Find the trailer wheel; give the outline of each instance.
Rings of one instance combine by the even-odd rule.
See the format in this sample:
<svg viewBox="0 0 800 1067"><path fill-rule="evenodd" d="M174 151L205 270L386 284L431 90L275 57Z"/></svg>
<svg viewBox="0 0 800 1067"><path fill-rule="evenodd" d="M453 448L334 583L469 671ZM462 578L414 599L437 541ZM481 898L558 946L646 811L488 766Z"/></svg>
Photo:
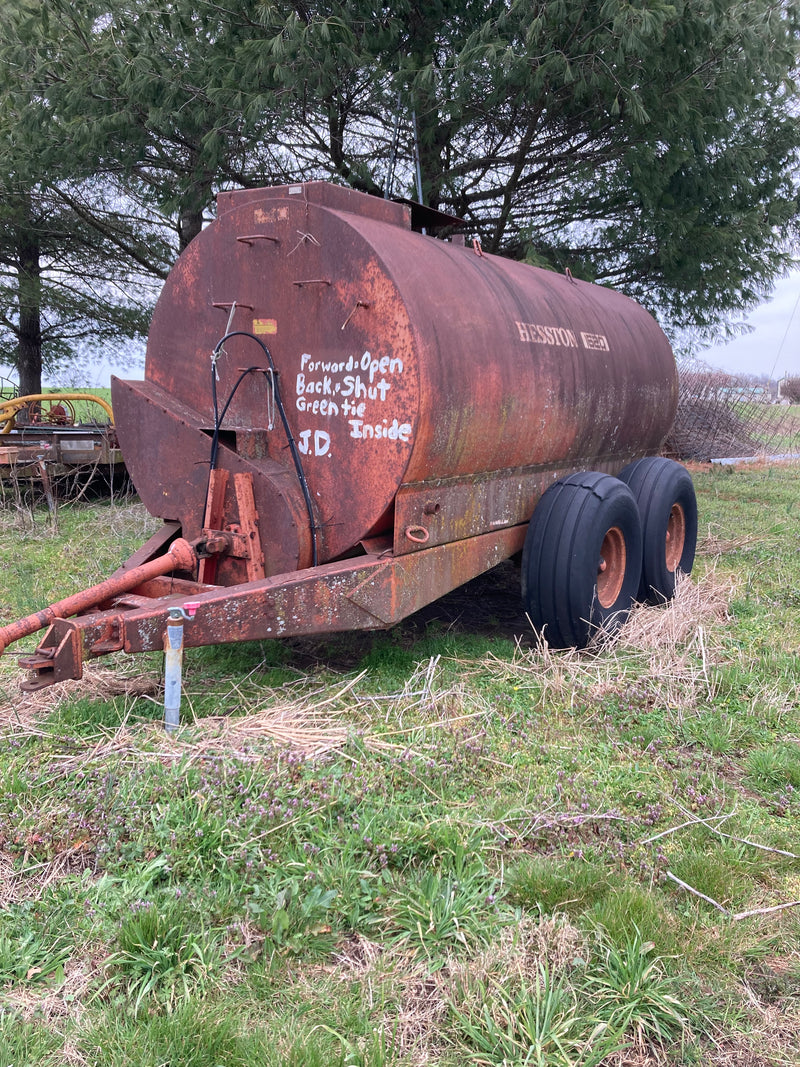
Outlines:
<svg viewBox="0 0 800 1067"><path fill-rule="evenodd" d="M697 539L697 504L691 476L681 464L662 457L648 457L630 464L618 476L628 485L637 503L641 518L643 533L642 573L638 599L653 604L663 603L674 596L678 572L688 575L692 571Z"/></svg>
<svg viewBox="0 0 800 1067"><path fill-rule="evenodd" d="M629 488L616 478L596 472L582 472L556 482L542 495L531 520L523 550L522 573L523 602L534 626L553 647L585 647L598 629L615 629L625 620L639 586L642 554L642 533L638 508Z"/></svg>

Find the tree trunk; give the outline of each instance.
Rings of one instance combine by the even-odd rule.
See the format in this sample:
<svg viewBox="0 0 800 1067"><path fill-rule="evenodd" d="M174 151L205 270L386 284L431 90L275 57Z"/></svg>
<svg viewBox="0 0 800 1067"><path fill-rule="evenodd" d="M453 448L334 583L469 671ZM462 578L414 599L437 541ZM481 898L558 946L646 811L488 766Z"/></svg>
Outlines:
<svg viewBox="0 0 800 1067"><path fill-rule="evenodd" d="M444 166L443 156L450 134L447 126L442 123L436 85L433 80L425 85L420 84L411 96L410 105L415 116L416 140L415 150L419 161L422 188L421 199L423 204L437 210L440 205ZM440 29L439 17L432 15L426 4L418 3L414 5L408 21L413 43L411 59L415 70L419 71L434 66L437 47L437 35Z"/></svg>
<svg viewBox="0 0 800 1067"><path fill-rule="evenodd" d="M18 299L19 317L16 360L21 395L38 394L42 389L41 281L40 246L38 234L32 228L21 232L18 241Z"/></svg>
<svg viewBox="0 0 800 1067"><path fill-rule="evenodd" d="M203 211L202 207L186 207L181 211L178 224L179 246L180 253L186 248L193 238L199 234L203 227Z"/></svg>

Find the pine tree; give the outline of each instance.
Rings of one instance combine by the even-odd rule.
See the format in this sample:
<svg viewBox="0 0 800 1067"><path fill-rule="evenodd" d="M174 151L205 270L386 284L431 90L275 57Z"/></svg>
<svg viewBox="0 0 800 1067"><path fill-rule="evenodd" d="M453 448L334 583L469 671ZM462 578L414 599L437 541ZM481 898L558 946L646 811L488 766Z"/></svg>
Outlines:
<svg viewBox="0 0 800 1067"><path fill-rule="evenodd" d="M124 345L146 333L157 289L152 280L153 245L149 245L150 275L134 271L131 255L140 239L118 205L101 215L100 198L109 191L87 183L79 187L39 185L5 187L0 194L0 345L17 372L21 395L41 393L43 371L57 369L83 351L113 351L119 363L124 361ZM91 211L91 224L83 217L85 209Z"/></svg>
<svg viewBox="0 0 800 1067"><path fill-rule="evenodd" d="M58 52L38 56L38 81L50 111L59 120L79 154L95 160L95 173L115 175L137 196L152 203L174 225L182 251L213 212L215 193L225 185L242 186L273 179L271 161L279 152L279 129L271 120L268 75L258 69L259 101L257 114L248 105L238 83L237 57L243 50L256 49L262 35L259 0L216 3L175 0L167 5L157 0L111 0L107 3L79 0L52 0L39 4L40 17L58 28Z"/></svg>
<svg viewBox="0 0 800 1067"><path fill-rule="evenodd" d="M133 206L130 194L107 180L93 179L94 157L81 156L48 109L37 78L35 58L59 41L48 36L49 24L39 20L40 5L2 5L0 9L8 31L0 44L0 341L4 360L16 368L22 395L41 392L43 370L55 368L87 347L97 349L145 333L156 290L152 280L165 277L172 254L160 220L144 205Z"/></svg>
<svg viewBox="0 0 800 1067"><path fill-rule="evenodd" d="M372 3L323 1L287 17L277 33L271 23L281 5L264 5L277 77L294 87L293 144L313 173L359 174L362 184L380 189L386 182L395 110L406 133L398 146L406 193L413 189L413 149L419 154L425 202L466 219L486 248L626 289L659 313L665 323L702 332L755 304L788 266L797 247L800 200L796 76L800 5L769 0L610 0L598 5L576 0L409 0L376 8ZM315 154L326 126L336 131ZM245 71L239 83L253 84Z"/></svg>
<svg viewBox="0 0 800 1067"><path fill-rule="evenodd" d="M800 4L792 0L603 0L405 0L380 4L361 0L23 0L15 26L49 123L61 136L45 142L38 157L46 175L61 174L63 141L72 147L74 179L98 176L120 182L130 195L171 218L183 248L211 214L218 189L326 178L374 193L415 194L415 160L419 159L424 203L464 218L485 248L624 289L652 308L668 328L710 332L758 302L797 250L800 207L795 81Z"/></svg>

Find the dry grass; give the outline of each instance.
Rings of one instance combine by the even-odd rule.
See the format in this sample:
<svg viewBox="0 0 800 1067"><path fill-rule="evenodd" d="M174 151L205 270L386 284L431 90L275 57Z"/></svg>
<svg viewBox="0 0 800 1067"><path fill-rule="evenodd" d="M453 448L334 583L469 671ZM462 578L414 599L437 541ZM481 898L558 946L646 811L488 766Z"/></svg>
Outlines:
<svg viewBox="0 0 800 1067"><path fill-rule="evenodd" d="M662 607L635 606L625 624L616 634L613 642L616 647L638 652L673 655L693 642L702 628L708 632L720 623L728 620L728 606L736 591L731 575L720 576L713 567L697 579L682 579L678 584L674 599Z"/></svg>
<svg viewBox="0 0 800 1067"><path fill-rule="evenodd" d="M92 988L103 973L103 962L107 949L96 947L82 958L67 961L64 968L64 981L55 988L21 986L3 990L2 1005L18 1023L30 1023L63 1036L63 1044L59 1051L58 1063L64 1067L86 1067L89 1063L71 1035L79 1032L88 1010Z"/></svg>
<svg viewBox="0 0 800 1067"><path fill-rule="evenodd" d="M503 928L499 941L471 959L450 959L441 969L431 972L426 964L407 951L380 946L357 935L342 942L332 957L333 963L319 969L336 980L359 983L366 988L369 1006L374 1008L381 999L389 999L393 1007L384 1011L380 1020L383 1032L391 1036L392 1051L403 1062L419 1067L438 1061L444 1047L441 1035L453 1004L471 996L477 984L492 980L500 982L535 981L543 964L554 974L574 967L574 960L587 948L585 936L562 915L553 915L541 920L528 917L513 926ZM306 971L302 982L313 982L314 976Z"/></svg>
<svg viewBox="0 0 800 1067"><path fill-rule="evenodd" d="M0 893L3 901L12 902L18 899L19 889L21 879L18 873L14 870L13 861L5 852L0 851Z"/></svg>
<svg viewBox="0 0 800 1067"><path fill-rule="evenodd" d="M578 959L587 960L590 946L585 934L572 924L567 915L556 912L539 918L527 916L514 925L502 929L498 944L493 945L465 963L451 966L449 972L451 979L457 981L461 978L483 981L498 980L517 980L534 985L544 967L551 974L562 974L574 968Z"/></svg>
<svg viewBox="0 0 800 1067"><path fill-rule="evenodd" d="M236 681L219 699L220 706L240 708L244 713L194 717L190 696L183 714L184 726L176 737L165 737L159 724L123 725L76 758L92 761L122 750L138 754L197 756L226 754L243 759L255 758L264 743L290 747L313 757L344 749L353 740L373 751L405 751L413 744L424 744L437 732L478 730L492 709L469 684L469 675L488 670L520 687L536 688L540 705L595 706L629 679L644 675L655 699L675 710L694 708L699 694L709 699L713 685L710 667L726 656L719 639L719 624L726 622L728 603L735 590L730 577L723 578L712 568L701 579L681 581L675 599L662 608L636 607L623 628L588 651L553 651L544 641L529 649L519 642L511 661L490 654L478 663L459 663L461 680L445 685L440 656L420 662L401 690L391 694L368 693L367 671L345 681L308 691L306 678L297 683L302 692L276 701L274 690L263 699L254 685ZM29 694L19 692L17 674L9 674L7 684L0 688L0 724L29 735L38 733L37 724L64 699L157 698L162 681L155 673L133 675L130 661L122 659L113 667L88 666L83 678Z"/></svg>
<svg viewBox="0 0 800 1067"><path fill-rule="evenodd" d="M560 974L575 967L579 958L587 959L589 948L586 936L564 915L555 914L542 918L527 917L501 930L499 941L469 959L450 959L442 969L431 972L428 966L407 949L379 945L358 934L351 935L339 942L328 962L311 969L305 967L293 976L293 984L303 992L313 992L322 975L336 982L357 982L364 991L366 1003L372 1010L387 1000L392 1005L381 1014L380 1024L384 1033L391 1036L391 1049L400 1061L419 1067L438 1061L444 1047L441 1035L453 1002L463 1003L473 995L479 984L494 981L504 983L535 983L545 966L551 974Z"/></svg>
<svg viewBox="0 0 800 1067"><path fill-rule="evenodd" d="M281 691L290 695L279 700L271 689L265 697L257 686L232 682L230 689L219 697L219 705L235 707L239 713L196 717L187 698L182 714L182 727L176 736L165 735L161 723L131 723L126 720L115 730L105 732L100 740L93 739L79 754L58 761L65 772L75 765L121 755L146 758L199 758L222 755L244 761L258 760L266 745L286 747L314 758L355 745L377 752L412 752L411 738L424 744L438 731L456 732L491 712L464 684L441 687L435 671L440 657L420 666L400 692L388 696L356 692L367 676L366 670L347 681L308 690L307 678ZM63 698L109 699L116 696L155 698L162 686L155 674L132 676L115 669L90 667L81 680L66 682L34 694L25 694L9 687L0 691L0 725L12 728L17 735L38 736L44 732L37 724L54 710ZM413 711L417 717L414 725L403 725L403 719ZM480 710L464 711L478 703ZM298 696L291 695L294 688L302 690Z"/></svg>
<svg viewBox="0 0 800 1067"><path fill-rule="evenodd" d="M762 538L752 535L735 538L724 538L714 533L709 529L708 533L698 544L697 553L707 558L718 559L725 554L740 551L760 543Z"/></svg>
<svg viewBox="0 0 800 1067"><path fill-rule="evenodd" d="M391 1060L419 1067L436 1062L444 1047L440 1034L449 1009L447 992L449 984L445 972L431 973L426 962L421 960L409 948L377 944L356 932L341 939L326 962L312 967L305 966L292 971L290 978L292 985L304 998L315 998L322 979L336 983L356 983L362 992L365 1006L376 1013L376 1023L387 1036L392 1053L400 1060Z"/></svg>
<svg viewBox="0 0 800 1067"><path fill-rule="evenodd" d="M571 710L601 705L604 696L619 692L636 679L644 678L655 702L676 711L696 709L698 696L713 698L714 682L710 668L728 656L721 640L734 587L729 577L720 577L713 568L702 577L680 582L674 599L662 607L635 606L624 626L612 635L602 637L587 650L553 651L544 640L530 649L519 643L510 662L489 654L480 665L513 684L536 692L539 706L565 706Z"/></svg>
<svg viewBox="0 0 800 1067"><path fill-rule="evenodd" d="M162 681L155 674L136 672L136 665L121 657L116 665L111 667L92 664L86 666L82 679L66 681L33 693L24 692L19 688L22 676L11 656L4 661L5 668L0 676L0 727L16 727L27 733L36 733L35 724L54 710L63 699L75 700L85 698L96 700L107 700L121 695L133 699L158 693Z"/></svg>
<svg viewBox="0 0 800 1067"><path fill-rule="evenodd" d="M353 932L339 943L331 954L332 965L336 974L343 979L360 979L375 969L378 962L384 955L386 951L386 946L374 942L357 932Z"/></svg>
<svg viewBox="0 0 800 1067"><path fill-rule="evenodd" d="M351 715L362 703L351 692L367 673L363 672L331 692L322 690L277 704L272 700L242 716L217 716L198 719L180 737L180 744L201 753L232 752L247 753L257 742L265 740L297 749L310 756L318 757L334 749L341 749L353 734L354 725L343 720L346 715ZM240 703L248 703L240 692L236 692Z"/></svg>
<svg viewBox="0 0 800 1067"><path fill-rule="evenodd" d="M745 984L743 991L748 1002L749 1034L740 1036L721 1032L711 1035L712 1046L707 1062L715 1067L797 1067L800 1044L800 1021L795 1010L788 1014L785 1007L761 1004Z"/></svg>
<svg viewBox="0 0 800 1067"><path fill-rule="evenodd" d="M603 1067L662 1067L669 1062L666 1053L653 1049L646 1050L636 1047L630 1048L613 1054L603 1059Z"/></svg>
<svg viewBox="0 0 800 1067"><path fill-rule="evenodd" d="M397 1011L384 1016L383 1023L384 1031L393 1034L393 1049L416 1067L437 1061L444 1045L440 1035L450 1007L444 995L442 975L436 974L409 976L403 986Z"/></svg>
<svg viewBox="0 0 800 1067"><path fill-rule="evenodd" d="M81 845L64 850L51 860L27 867L23 872L14 872L7 857L0 853L0 890L6 903L17 903L23 901L39 901L49 888L60 881L93 866L93 859Z"/></svg>
<svg viewBox="0 0 800 1067"><path fill-rule="evenodd" d="M36 1019L48 1025L57 1024L59 1020L70 1019L76 1021L82 1016L87 993L92 985L103 972L102 964L105 953L105 949L80 960L72 959L67 961L64 968L64 981L55 988L20 985L3 991L3 1001L24 1021Z"/></svg>

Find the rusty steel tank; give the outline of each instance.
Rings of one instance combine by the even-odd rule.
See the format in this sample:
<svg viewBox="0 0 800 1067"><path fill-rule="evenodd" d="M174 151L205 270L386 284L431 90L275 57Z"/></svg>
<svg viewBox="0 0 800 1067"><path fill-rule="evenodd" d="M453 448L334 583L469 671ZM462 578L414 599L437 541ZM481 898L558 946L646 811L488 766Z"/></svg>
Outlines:
<svg viewBox="0 0 800 1067"><path fill-rule="evenodd" d="M522 597L533 624L554 646L585 645L596 632L623 619L634 598L664 601L693 562L697 517L691 479L683 467L657 455L677 409L677 373L669 343L649 312L619 292L481 252L479 243L435 235L456 219L323 183L220 193L217 218L184 251L167 279L151 323L144 381L112 381L112 398L118 436L133 483L150 513L163 519L165 529L76 607L67 600L0 632L0 647L45 624L52 627L28 665L43 683L80 674L82 660L118 647L131 651L162 647L166 614L191 597L186 645L390 625L510 556L522 557ZM64 622L91 599L103 611Z"/></svg>
<svg viewBox="0 0 800 1067"><path fill-rule="evenodd" d="M214 384L221 406L231 399L218 433L220 466L251 473L263 539L266 574L284 573L312 565L329 561L351 552L364 539L390 531L398 554L466 538L529 520L541 491L563 474L582 469L616 471L635 458L657 452L673 421L677 398L676 368L670 345L650 314L622 294L412 231L409 207L320 182L303 185L220 194L218 218L184 252L167 280L151 325L144 382L114 382L112 396L119 437L136 489L152 514L180 522L185 537L197 537L204 526L209 457L215 431L211 356L221 337L232 334L215 360ZM308 507L274 406L269 373L250 373L232 396L238 377L250 367L270 368L256 337L269 348L310 496ZM219 579L230 583L243 577L232 558L218 567Z"/></svg>

